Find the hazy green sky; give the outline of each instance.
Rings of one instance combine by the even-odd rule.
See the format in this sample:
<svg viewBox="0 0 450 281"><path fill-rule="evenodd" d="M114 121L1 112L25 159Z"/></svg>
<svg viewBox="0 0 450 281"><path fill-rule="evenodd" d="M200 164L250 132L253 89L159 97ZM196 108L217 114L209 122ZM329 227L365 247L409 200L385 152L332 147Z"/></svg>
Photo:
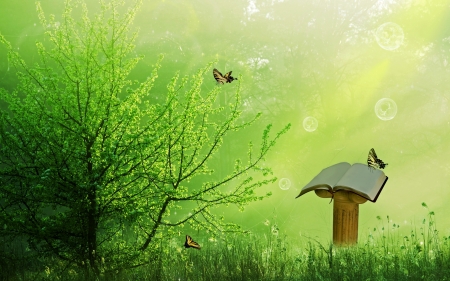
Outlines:
<svg viewBox="0 0 450 281"><path fill-rule="evenodd" d="M134 79L146 78L159 53L166 53L157 89L162 96L164 87L176 70L185 75L217 58L216 67L223 72L232 70L235 77L242 76L244 119L263 111L263 116L253 129L227 137L221 156L245 154L246 142L251 139L258 143L264 126L271 122L278 130L289 122L294 124L267 159L266 165L271 166L279 179L288 178L292 185L283 191L278 184L261 188L261 192L272 191L273 195L270 199L250 205L242 214L231 207L219 211L254 231L269 231L276 224L280 232L295 238L302 234L331 240L332 228L332 206L327 199L320 199L312 192L294 200L302 187L324 168L342 161L365 163L369 149L374 147L381 159L389 164L384 171L389 179L376 204L369 202L360 207L360 235L380 225L375 216L387 216L407 230L414 220L418 225L428 212L420 206L424 201L436 214L438 228L442 234L450 235L449 205L450 193L450 116L449 112L450 86L450 1L368 1L232 0L228 1L180 0L145 0L134 25L140 30L135 54L145 54L145 58L136 69ZM35 40L44 40L33 0L0 2L0 31L30 64L36 60ZM4 47L0 47L0 87L12 87L14 83ZM43 0L42 5L45 11L60 17L64 0ZM224 86L223 97L217 102L225 104L237 85L233 83ZM376 115L375 104L385 97L395 102L397 113L390 112L394 104L383 104ZM205 90L216 86L212 73L205 81ZM233 158L223 156L222 167L232 163ZM98 4L89 4L90 9L95 10ZM312 118L303 126L306 116Z"/></svg>

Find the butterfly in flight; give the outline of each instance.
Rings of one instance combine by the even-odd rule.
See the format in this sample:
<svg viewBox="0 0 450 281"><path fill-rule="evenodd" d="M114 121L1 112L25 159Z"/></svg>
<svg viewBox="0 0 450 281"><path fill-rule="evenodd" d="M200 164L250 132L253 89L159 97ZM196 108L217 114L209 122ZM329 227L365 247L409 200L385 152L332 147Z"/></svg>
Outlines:
<svg viewBox="0 0 450 281"><path fill-rule="evenodd" d="M186 248L192 248L190 247L197 249L201 249L200 245L196 242L188 235L186 235L186 240L184 246Z"/></svg>
<svg viewBox="0 0 450 281"><path fill-rule="evenodd" d="M224 75L221 74L217 69L213 69L213 73L214 77L218 83L222 84L226 83L230 83L234 80L238 80L238 79L231 76L232 71L230 71Z"/></svg>
<svg viewBox="0 0 450 281"><path fill-rule="evenodd" d="M373 168L384 169L388 164L389 163L385 163L380 159L378 158L375 152L374 148L371 148L368 155L367 163L369 168L371 167Z"/></svg>

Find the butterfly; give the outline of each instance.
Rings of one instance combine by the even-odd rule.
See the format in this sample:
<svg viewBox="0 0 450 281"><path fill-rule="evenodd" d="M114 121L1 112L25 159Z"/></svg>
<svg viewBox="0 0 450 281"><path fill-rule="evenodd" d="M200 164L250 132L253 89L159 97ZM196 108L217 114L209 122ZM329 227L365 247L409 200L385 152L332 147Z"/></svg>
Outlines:
<svg viewBox="0 0 450 281"><path fill-rule="evenodd" d="M368 162L368 167L383 169L388 165L388 163L384 163L381 159L378 158L375 152L374 148L371 148L368 155L367 164Z"/></svg>
<svg viewBox="0 0 450 281"><path fill-rule="evenodd" d="M201 249L200 245L196 242L188 235L186 235L186 240L184 246L186 248L191 248L189 247L195 248L200 250Z"/></svg>
<svg viewBox="0 0 450 281"><path fill-rule="evenodd" d="M230 83L234 80L238 80L238 79L231 76L232 71L230 71L224 75L221 74L217 69L213 69L213 73L214 77L218 83L224 84L225 83Z"/></svg>

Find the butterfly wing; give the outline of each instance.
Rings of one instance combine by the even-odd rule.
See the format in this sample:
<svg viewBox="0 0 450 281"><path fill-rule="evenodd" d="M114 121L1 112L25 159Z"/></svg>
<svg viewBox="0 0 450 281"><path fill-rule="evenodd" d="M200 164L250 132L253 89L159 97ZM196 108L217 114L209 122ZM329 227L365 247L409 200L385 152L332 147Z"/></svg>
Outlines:
<svg viewBox="0 0 450 281"><path fill-rule="evenodd" d="M374 149L372 148L371 148L368 155L368 166L373 168L384 169L388 164L389 163L385 163L380 159L377 156Z"/></svg>
<svg viewBox="0 0 450 281"><path fill-rule="evenodd" d="M384 163L381 159L378 158L376 159L377 163L378 164L380 169L384 169L386 165L387 167L388 163Z"/></svg>
<svg viewBox="0 0 450 281"><path fill-rule="evenodd" d="M231 83L233 80L237 80L238 79L231 76L232 71L230 71L224 75L224 79L225 78L227 83Z"/></svg>
<svg viewBox="0 0 450 281"><path fill-rule="evenodd" d="M213 73L214 77L218 83L219 83L223 84L227 82L227 78L224 77L217 69L213 69Z"/></svg>
<svg viewBox="0 0 450 281"><path fill-rule="evenodd" d="M377 159L379 160L379 164L378 162L380 169L384 169L386 165L387 167L388 163L384 163L381 159Z"/></svg>
<svg viewBox="0 0 450 281"><path fill-rule="evenodd" d="M369 152L369 154L374 155L372 156L376 159L378 159L377 155L374 149L375 148L371 148Z"/></svg>
<svg viewBox="0 0 450 281"><path fill-rule="evenodd" d="M379 168L378 159L374 149L372 147L369 152L367 162L369 167L375 168Z"/></svg>
<svg viewBox="0 0 450 281"><path fill-rule="evenodd" d="M200 245L196 242L188 235L186 235L186 239L185 244L184 243L185 248L190 248L190 247L198 249L201 249Z"/></svg>

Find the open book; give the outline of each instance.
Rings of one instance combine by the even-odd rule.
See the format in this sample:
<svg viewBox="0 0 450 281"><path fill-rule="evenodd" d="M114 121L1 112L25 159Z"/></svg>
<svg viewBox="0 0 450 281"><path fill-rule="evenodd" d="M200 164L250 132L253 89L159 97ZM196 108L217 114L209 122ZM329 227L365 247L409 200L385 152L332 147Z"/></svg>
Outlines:
<svg viewBox="0 0 450 281"><path fill-rule="evenodd" d="M324 169L303 188L297 198L310 191L318 189L324 189L329 191L332 193L341 190L349 191L357 194L375 203L377 199L388 179L388 178L383 171L377 169L369 168L366 164L356 163L352 165L345 162L339 163Z"/></svg>

